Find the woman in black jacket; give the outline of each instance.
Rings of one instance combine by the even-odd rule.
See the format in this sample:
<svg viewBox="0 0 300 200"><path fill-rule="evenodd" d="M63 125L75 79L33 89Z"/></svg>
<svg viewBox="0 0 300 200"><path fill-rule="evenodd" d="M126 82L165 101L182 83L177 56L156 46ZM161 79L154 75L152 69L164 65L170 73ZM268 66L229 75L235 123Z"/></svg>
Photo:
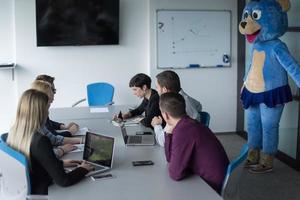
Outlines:
<svg viewBox="0 0 300 200"><path fill-rule="evenodd" d="M85 162L72 160L59 160L55 155L50 140L45 136L40 133L41 129L45 124L48 114L48 110L50 103L47 95L34 89L31 89L24 92L19 102L15 121L8 135L7 142L9 146L25 155L28 160L30 168L30 172L31 194L48 194L48 187L53 181L60 186L69 186L75 184L85 177L86 174L94 168ZM65 172L64 167L69 166L74 166L78 165L77 168L69 173Z"/></svg>

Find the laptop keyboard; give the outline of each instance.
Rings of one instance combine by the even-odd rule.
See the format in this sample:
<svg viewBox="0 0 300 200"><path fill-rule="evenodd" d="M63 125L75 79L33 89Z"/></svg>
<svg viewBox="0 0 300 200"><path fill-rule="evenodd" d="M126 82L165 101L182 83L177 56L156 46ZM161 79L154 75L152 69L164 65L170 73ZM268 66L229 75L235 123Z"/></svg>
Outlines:
<svg viewBox="0 0 300 200"><path fill-rule="evenodd" d="M138 144L142 143L142 137L140 136L131 136L129 137L128 138L129 141L127 142L133 144Z"/></svg>
<svg viewBox="0 0 300 200"><path fill-rule="evenodd" d="M105 167L94 165L93 164L94 170L92 171L96 171L100 170L105 169Z"/></svg>

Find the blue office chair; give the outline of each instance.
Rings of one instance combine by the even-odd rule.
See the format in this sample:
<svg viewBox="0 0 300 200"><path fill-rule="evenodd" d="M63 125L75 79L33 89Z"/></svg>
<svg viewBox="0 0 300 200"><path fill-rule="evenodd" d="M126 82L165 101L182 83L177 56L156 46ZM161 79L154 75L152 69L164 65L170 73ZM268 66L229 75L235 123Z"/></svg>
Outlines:
<svg viewBox="0 0 300 200"><path fill-rule="evenodd" d="M103 82L97 82L99 83L94 83L87 85L87 95L88 105L91 106L105 106L113 104L114 88L111 84ZM77 106L80 103L86 101L86 98L84 98L74 103L72 106L73 107Z"/></svg>
<svg viewBox="0 0 300 200"><path fill-rule="evenodd" d="M225 195L230 197L231 200L233 195L234 196L238 199L237 192L238 194L238 183L235 184L227 194L227 189L229 180L232 175L233 171L246 159L248 151L248 145L246 144L245 143L240 152L240 153L237 158L230 162L229 166L228 164L226 175L224 179L221 194L221 195L225 200ZM238 180L240 175L241 174L238 174Z"/></svg>
<svg viewBox="0 0 300 200"><path fill-rule="evenodd" d="M200 119L201 123L205 125L207 127L209 127L210 120L210 116L208 112L202 111L200 113Z"/></svg>
<svg viewBox="0 0 300 200"><path fill-rule="evenodd" d="M31 191L29 175L29 170L27 160L25 156L21 153L15 150L10 147L2 140L0 143L0 161L1 159L0 166L1 171L0 178L0 199L12 200L37 199L48 199L48 195L30 195Z"/></svg>
<svg viewBox="0 0 300 200"><path fill-rule="evenodd" d="M3 133L0 137L0 142L6 142L8 134L9 133Z"/></svg>

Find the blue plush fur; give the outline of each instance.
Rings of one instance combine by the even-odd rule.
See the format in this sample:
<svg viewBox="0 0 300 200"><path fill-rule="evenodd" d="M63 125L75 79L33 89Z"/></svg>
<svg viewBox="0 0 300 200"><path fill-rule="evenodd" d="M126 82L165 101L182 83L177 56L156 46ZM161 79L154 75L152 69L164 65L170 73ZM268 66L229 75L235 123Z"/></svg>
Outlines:
<svg viewBox="0 0 300 200"><path fill-rule="evenodd" d="M262 29L256 41L254 42L261 42L271 40L278 38L284 34L287 30L288 26L288 22L287 13L283 11L279 3L278 3L274 0L262 0L258 1L250 1L243 10L244 14L247 10L250 14L254 10L261 10L262 12L262 17L258 20L257 21L262 27Z"/></svg>
<svg viewBox="0 0 300 200"><path fill-rule="evenodd" d="M241 33L245 35L248 41L253 44L251 53L252 61L250 65L246 69L246 73L244 79L244 84L241 96L243 105L246 110L248 130L248 144L251 149L262 149L264 153L272 155L276 153L278 145L278 128L284 104L292 100L291 90L288 84L288 79L287 74L289 74L299 87L300 85L300 70L299 66L288 50L287 46L279 39L287 30L288 25L287 10L276 0L252 0L245 6L239 28Z"/></svg>

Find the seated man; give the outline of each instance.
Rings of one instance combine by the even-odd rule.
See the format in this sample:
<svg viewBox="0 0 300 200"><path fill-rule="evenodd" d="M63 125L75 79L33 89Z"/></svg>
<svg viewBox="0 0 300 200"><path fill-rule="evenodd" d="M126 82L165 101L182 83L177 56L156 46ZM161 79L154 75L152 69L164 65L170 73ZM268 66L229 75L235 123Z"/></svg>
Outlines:
<svg viewBox="0 0 300 200"><path fill-rule="evenodd" d="M225 151L222 145L211 131L211 130L195 120L186 115L185 102L183 97L177 93L166 93L161 95L160 100L160 107L162 115L168 126L167 127L165 135L165 154L168 165L169 174L172 179L176 180L180 180L189 174L197 174L215 190L219 193L221 192L222 184L224 179L229 161Z"/></svg>
<svg viewBox="0 0 300 200"><path fill-rule="evenodd" d="M202 107L201 103L196 100L188 95L182 90L179 77L175 72L170 70L167 70L157 74L156 87L157 90L160 95L167 92L172 92L181 94L184 97L186 105L186 111L187 115L194 119L195 119L200 122L200 112L202 111ZM154 128L154 130L156 137L157 142L160 146L164 146L164 131L161 125L162 123L162 118L157 116L153 118L151 123Z"/></svg>
<svg viewBox="0 0 300 200"><path fill-rule="evenodd" d="M129 83L129 86L132 90L134 95L138 97L143 99L142 103L135 109L123 114L122 117L123 119L127 119L135 116L140 115L145 112L145 117L141 122L144 126L149 127L151 127L151 120L156 116L161 116L161 114L159 108L159 96L157 92L153 89L151 89L151 78L145 74L141 73L139 73L132 78Z"/></svg>
<svg viewBox="0 0 300 200"><path fill-rule="evenodd" d="M72 122L67 125L66 125L63 123L61 123L50 120L50 118L48 117L45 125L48 130L53 134L55 135L59 135L65 137L71 137L79 130L79 126L76 123ZM48 75L38 75L36 78L37 81L44 81L50 84L51 86L52 91L55 96L56 92L56 91L54 83L55 78ZM66 130L62 132L57 132L57 130ZM53 97L54 99L54 96ZM52 100L53 102L53 99Z"/></svg>

